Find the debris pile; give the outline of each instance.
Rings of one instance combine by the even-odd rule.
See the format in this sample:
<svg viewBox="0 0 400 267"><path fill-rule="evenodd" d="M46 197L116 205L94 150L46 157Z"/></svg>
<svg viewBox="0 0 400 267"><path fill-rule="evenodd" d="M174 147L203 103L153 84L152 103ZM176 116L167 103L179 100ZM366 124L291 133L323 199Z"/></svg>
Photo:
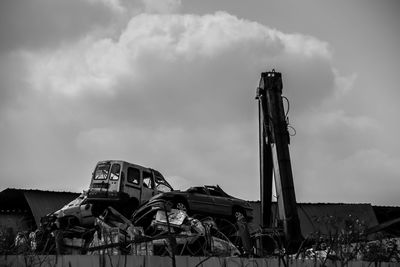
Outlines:
<svg viewBox="0 0 400 267"><path fill-rule="evenodd" d="M154 255L182 255L201 256L206 255L227 256L240 255L241 253L237 247L222 230L214 219L207 217L201 220L188 216L186 212L178 209L172 209L170 203L163 200L149 202L140 208L133 214L132 218L133 224L143 227L145 235L151 239L153 244ZM226 229L230 228L231 233L237 234L237 228L227 220L219 225L224 225Z"/></svg>
<svg viewBox="0 0 400 267"><path fill-rule="evenodd" d="M136 227L125 217L112 207L108 207L101 216L97 217L94 224L96 230L90 243L88 249L88 254L109 254L113 255L128 254L138 254L133 252L137 251L134 243L144 236L142 227Z"/></svg>
<svg viewBox="0 0 400 267"><path fill-rule="evenodd" d="M28 240L19 243L27 244L31 253L44 254L98 254L121 255L149 255L172 256L179 255L202 256L239 256L243 254L242 241L239 235L240 231L238 225L227 220L208 217L198 218L190 217L185 211L173 208L170 202L161 200L145 203L128 219L113 207L109 206L99 216L87 215L93 208L77 200L77 204L68 206L66 211L57 212L43 218L41 225L37 230L29 234ZM68 216L71 208L76 216Z"/></svg>

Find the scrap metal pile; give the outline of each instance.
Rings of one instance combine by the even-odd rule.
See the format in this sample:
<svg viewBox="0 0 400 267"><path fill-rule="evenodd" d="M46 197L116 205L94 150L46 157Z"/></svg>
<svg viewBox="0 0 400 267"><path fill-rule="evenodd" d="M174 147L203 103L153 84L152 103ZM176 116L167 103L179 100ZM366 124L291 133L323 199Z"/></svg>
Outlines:
<svg viewBox="0 0 400 267"><path fill-rule="evenodd" d="M247 226L242 217L236 222L232 222L226 219L214 219L210 217L190 217L184 210L174 209L169 201L159 200L146 203L134 212L130 219L127 218L114 208L110 206L106 207L100 215L94 216L92 210L94 210L93 204L85 204L85 195L76 200L60 210L43 218L41 225L36 231L31 233L27 239L18 241L29 245L29 250L34 253L41 254L100 254L123 255L153 255L170 256L179 255L202 256L239 256L248 253L248 249L243 249L244 239L239 236L246 232ZM76 216L66 216L65 210L74 211Z"/></svg>

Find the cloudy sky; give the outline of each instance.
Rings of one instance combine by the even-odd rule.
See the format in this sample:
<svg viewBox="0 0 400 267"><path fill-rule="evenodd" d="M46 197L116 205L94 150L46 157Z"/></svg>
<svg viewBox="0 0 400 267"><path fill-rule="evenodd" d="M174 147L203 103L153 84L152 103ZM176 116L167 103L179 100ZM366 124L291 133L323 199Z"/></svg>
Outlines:
<svg viewBox="0 0 400 267"><path fill-rule="evenodd" d="M81 191L88 188L91 173L97 161L105 159L122 159L160 170L177 189L184 189L191 185L218 184L230 194L250 200L259 200L259 187L257 102L254 98L260 73L274 68L283 73L284 93L290 100L290 122L297 132L291 141L291 152L297 200L301 202L332 202L371 203L381 205L400 205L400 107L399 102L400 38L399 5L396 0L375 1L315 0L292 1L238 0L134 0L1 0L0 9L0 190L10 187L52 190Z"/></svg>

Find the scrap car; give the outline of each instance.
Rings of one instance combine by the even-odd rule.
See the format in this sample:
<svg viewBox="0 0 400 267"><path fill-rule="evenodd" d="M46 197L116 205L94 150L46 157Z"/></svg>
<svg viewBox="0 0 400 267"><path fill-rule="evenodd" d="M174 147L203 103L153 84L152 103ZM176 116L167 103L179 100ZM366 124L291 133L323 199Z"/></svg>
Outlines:
<svg viewBox="0 0 400 267"><path fill-rule="evenodd" d="M98 162L93 172L87 198L87 202L96 204L95 209L102 211L106 206L110 205L114 207L125 215L129 215L141 204L145 202L158 193L172 191L173 189L160 172L156 170L120 160L108 160Z"/></svg>
<svg viewBox="0 0 400 267"><path fill-rule="evenodd" d="M169 201L174 208L186 211L188 214L195 215L203 215L217 217L223 217L236 220L244 217L247 221L251 221L253 217L253 210L249 202L232 196L223 191L221 187L217 185L216 186L210 185L203 186L192 187L184 191L176 190L174 191L161 193L153 197L149 201L149 203L156 202L160 200L164 200Z"/></svg>

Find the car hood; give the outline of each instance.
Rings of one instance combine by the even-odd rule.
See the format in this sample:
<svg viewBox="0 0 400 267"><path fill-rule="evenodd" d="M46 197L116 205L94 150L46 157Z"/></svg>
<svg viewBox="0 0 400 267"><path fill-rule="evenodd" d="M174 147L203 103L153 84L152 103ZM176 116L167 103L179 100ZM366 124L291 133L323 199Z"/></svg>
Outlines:
<svg viewBox="0 0 400 267"><path fill-rule="evenodd" d="M161 197L176 196L178 194L183 194L187 192L185 191L178 190L174 190L170 192L162 192L152 197L152 199L157 199Z"/></svg>

